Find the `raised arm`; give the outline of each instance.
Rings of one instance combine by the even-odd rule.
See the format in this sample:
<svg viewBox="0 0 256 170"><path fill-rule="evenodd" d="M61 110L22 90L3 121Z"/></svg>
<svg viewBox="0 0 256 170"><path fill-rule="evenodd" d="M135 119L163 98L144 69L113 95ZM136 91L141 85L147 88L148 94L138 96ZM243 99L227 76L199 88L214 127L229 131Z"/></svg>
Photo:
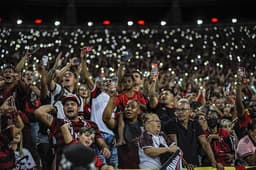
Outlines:
<svg viewBox="0 0 256 170"><path fill-rule="evenodd" d="M238 118L240 118L244 116L244 106L242 102L242 90L240 78L239 77L237 82L236 89L236 99L235 104Z"/></svg>
<svg viewBox="0 0 256 170"><path fill-rule="evenodd" d="M88 67L86 61L86 52L82 50L81 51L80 55L81 59L81 63L82 67L81 74L81 78L85 79L87 84L89 88L89 89L93 89L94 85L93 80L89 77L91 77L91 75L88 70Z"/></svg>
<svg viewBox="0 0 256 170"><path fill-rule="evenodd" d="M113 111L115 107L114 100L115 97L113 96L111 96L106 107L105 108L103 113L103 117L102 117L104 122L110 129L114 129L116 124L116 121L112 116Z"/></svg>
<svg viewBox="0 0 256 170"><path fill-rule="evenodd" d="M46 125L50 127L52 124L54 120L53 116L49 113L51 112L55 112L57 111L55 107L51 105L43 105L41 106L37 109L35 111L35 115L39 120L40 121L42 122Z"/></svg>
<svg viewBox="0 0 256 170"><path fill-rule="evenodd" d="M20 74L24 66L26 61L31 55L30 53L26 52L25 55L24 55L16 66L15 71L16 69L16 72Z"/></svg>
<svg viewBox="0 0 256 170"><path fill-rule="evenodd" d="M147 86L148 88L148 94L147 94L149 98L149 107L153 109L156 108L158 103L158 99L156 93L156 86L157 80L155 79L150 81L149 81Z"/></svg>
<svg viewBox="0 0 256 170"><path fill-rule="evenodd" d="M46 71L44 66L42 65L43 66L39 66L38 71L41 75L41 79L40 84L41 87L39 88L41 89L40 98L41 101L45 101L46 98L47 100L49 89L48 91L47 80L47 71Z"/></svg>

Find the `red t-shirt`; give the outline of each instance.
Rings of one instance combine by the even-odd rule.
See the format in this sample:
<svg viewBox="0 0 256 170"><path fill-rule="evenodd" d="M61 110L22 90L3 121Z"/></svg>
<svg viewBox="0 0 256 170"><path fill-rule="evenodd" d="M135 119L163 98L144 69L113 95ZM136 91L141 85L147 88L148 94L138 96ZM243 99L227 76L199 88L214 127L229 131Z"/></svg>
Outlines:
<svg viewBox="0 0 256 170"><path fill-rule="evenodd" d="M136 100L140 102L141 104L146 105L147 105L148 101L140 92L134 91L134 95L132 97L128 97L125 92L124 92L120 94L114 99L114 103L116 106L120 106L120 109L123 110L124 110L124 109L126 105L129 100Z"/></svg>

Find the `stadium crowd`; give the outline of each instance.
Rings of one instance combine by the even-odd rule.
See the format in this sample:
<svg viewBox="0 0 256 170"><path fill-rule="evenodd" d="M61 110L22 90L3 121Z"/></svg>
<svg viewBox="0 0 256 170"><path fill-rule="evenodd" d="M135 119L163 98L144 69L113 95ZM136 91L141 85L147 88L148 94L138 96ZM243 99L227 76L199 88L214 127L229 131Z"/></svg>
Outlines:
<svg viewBox="0 0 256 170"><path fill-rule="evenodd" d="M75 167L107 170L116 169L141 169L145 168L176 169L210 166L222 169L226 166L256 166L256 74L255 59L256 55L255 40L256 36L255 31L256 25L218 25L191 27L130 28L126 27L119 29L108 27L95 29L75 28L0 28L0 65L1 69L0 82L0 169L18 169L22 170L39 169L75 169ZM70 146L80 148L80 152L69 154Z"/></svg>

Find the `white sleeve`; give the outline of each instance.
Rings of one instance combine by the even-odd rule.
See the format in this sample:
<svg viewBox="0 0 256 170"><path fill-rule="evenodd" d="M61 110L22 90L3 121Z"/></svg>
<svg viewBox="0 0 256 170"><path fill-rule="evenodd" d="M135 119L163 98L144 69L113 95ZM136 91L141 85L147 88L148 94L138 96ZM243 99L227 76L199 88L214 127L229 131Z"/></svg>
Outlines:
<svg viewBox="0 0 256 170"><path fill-rule="evenodd" d="M36 164L30 152L28 151L30 150L28 150L24 148L23 147L24 152L25 153L23 154L28 156L27 167L26 165L27 169L31 169L37 166L36 165Z"/></svg>
<svg viewBox="0 0 256 170"><path fill-rule="evenodd" d="M56 83L55 87L53 91L51 91L51 103L52 105L55 101L55 98L54 100L55 96L56 96L60 93L62 89L61 85Z"/></svg>

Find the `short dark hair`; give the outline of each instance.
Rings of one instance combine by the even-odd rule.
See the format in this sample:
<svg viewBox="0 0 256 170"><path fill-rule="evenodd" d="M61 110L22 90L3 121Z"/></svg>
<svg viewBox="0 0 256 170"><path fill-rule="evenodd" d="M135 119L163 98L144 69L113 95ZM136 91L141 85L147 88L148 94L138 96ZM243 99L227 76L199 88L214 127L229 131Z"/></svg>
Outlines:
<svg viewBox="0 0 256 170"><path fill-rule="evenodd" d="M64 147L62 159L60 163L63 169L66 170L85 170L90 169L91 164L93 164L96 155L94 151L80 143L76 144L74 144L68 145L65 149Z"/></svg>
<svg viewBox="0 0 256 170"><path fill-rule="evenodd" d="M249 124L248 126L248 130L254 131L252 130L256 129L256 120L254 119L252 119Z"/></svg>
<svg viewBox="0 0 256 170"><path fill-rule="evenodd" d="M132 74L130 73L125 73L123 77L123 81L125 78L129 78L130 77L134 82L135 80Z"/></svg>
<svg viewBox="0 0 256 170"><path fill-rule="evenodd" d="M91 134L95 134L95 132L96 132L94 128L90 127L82 127L81 129L80 127L79 134L82 134L87 133Z"/></svg>

